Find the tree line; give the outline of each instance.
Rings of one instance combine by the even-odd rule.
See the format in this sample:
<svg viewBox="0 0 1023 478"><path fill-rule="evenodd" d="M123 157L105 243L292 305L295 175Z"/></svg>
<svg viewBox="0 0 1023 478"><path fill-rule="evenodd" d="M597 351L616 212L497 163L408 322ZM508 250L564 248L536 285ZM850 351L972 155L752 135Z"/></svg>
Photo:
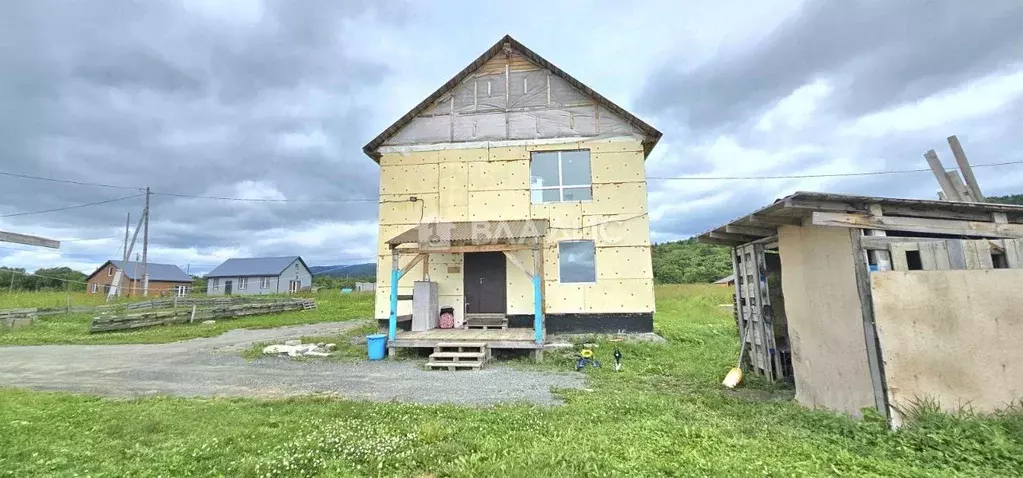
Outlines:
<svg viewBox="0 0 1023 478"><path fill-rule="evenodd" d="M30 274L23 268L0 267L0 291L64 291L67 287L72 291L86 291L85 281L88 275L68 267L48 268L41 268Z"/></svg>
<svg viewBox="0 0 1023 478"><path fill-rule="evenodd" d="M698 243L695 237L689 239L652 245L652 258L654 281L660 284L691 283L707 283L716 281L732 273L732 269L729 248L725 247Z"/></svg>

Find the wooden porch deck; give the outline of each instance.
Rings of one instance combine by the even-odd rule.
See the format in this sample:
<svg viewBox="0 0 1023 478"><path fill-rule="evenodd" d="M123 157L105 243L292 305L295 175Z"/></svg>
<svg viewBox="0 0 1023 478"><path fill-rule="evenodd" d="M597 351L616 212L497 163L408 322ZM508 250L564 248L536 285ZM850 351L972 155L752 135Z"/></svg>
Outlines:
<svg viewBox="0 0 1023 478"><path fill-rule="evenodd" d="M530 328L511 328L502 330L446 329L433 329L425 331L398 331L395 340L388 342L388 348L431 348L440 343L461 342L486 343L490 349L543 349L543 344L534 343L534 330Z"/></svg>

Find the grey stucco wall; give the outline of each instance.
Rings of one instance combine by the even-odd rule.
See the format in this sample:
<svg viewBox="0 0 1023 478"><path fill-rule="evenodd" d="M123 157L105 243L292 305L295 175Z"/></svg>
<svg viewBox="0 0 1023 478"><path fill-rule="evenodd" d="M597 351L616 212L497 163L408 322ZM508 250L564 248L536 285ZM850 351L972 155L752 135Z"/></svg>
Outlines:
<svg viewBox="0 0 1023 478"><path fill-rule="evenodd" d="M270 276L270 283L268 288L263 289L259 287L261 277L246 277L248 281L246 289L238 289L240 277L219 277L219 290L213 290L213 278L208 278L207 295L225 295L225 282L232 281L232 295L255 295L287 293L290 281L297 280L301 282L300 289L311 286L312 282L312 275L308 268L299 260L295 260L278 276Z"/></svg>
<svg viewBox="0 0 1023 478"><path fill-rule="evenodd" d="M277 293L287 293L290 281L297 280L301 282L299 289L311 286L312 280L311 272L305 267L301 261L295 260L281 273L277 286Z"/></svg>
<svg viewBox="0 0 1023 478"><path fill-rule="evenodd" d="M278 292L279 277L270 277L270 283L268 288L260 289L260 281L261 277L245 277L248 281L246 289L238 289L240 277L221 277L215 279L219 280L219 286L218 290L213 290L213 278L208 279L207 291L207 295L225 295L225 283L230 280L232 284L232 295L254 295L273 294Z"/></svg>

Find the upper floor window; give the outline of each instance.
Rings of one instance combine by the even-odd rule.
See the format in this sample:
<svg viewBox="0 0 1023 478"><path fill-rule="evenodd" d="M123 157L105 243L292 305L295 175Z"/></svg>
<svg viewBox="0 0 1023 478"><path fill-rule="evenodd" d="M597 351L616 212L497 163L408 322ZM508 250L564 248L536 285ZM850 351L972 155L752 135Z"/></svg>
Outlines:
<svg viewBox="0 0 1023 478"><path fill-rule="evenodd" d="M591 184L590 154L588 150L536 152L531 153L530 181L532 202L537 203L554 202L587 201L592 199Z"/></svg>
<svg viewBox="0 0 1023 478"><path fill-rule="evenodd" d="M107 271L108 273L108 277L113 276L115 267L114 266L110 266Z"/></svg>

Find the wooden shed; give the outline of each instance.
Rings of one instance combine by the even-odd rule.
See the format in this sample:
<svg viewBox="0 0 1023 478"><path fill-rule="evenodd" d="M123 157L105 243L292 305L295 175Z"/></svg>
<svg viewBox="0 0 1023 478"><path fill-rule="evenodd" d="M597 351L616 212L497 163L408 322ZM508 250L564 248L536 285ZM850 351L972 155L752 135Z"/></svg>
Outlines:
<svg viewBox="0 0 1023 478"><path fill-rule="evenodd" d="M699 236L700 242L731 246L740 334L750 352L744 359L744 368L773 380L793 379L799 403L859 415L863 408L875 407L897 427L916 404L933 401L951 410L966 404L979 412L1004 408L1023 396L1023 291L1023 206L874 197L799 192Z"/></svg>

